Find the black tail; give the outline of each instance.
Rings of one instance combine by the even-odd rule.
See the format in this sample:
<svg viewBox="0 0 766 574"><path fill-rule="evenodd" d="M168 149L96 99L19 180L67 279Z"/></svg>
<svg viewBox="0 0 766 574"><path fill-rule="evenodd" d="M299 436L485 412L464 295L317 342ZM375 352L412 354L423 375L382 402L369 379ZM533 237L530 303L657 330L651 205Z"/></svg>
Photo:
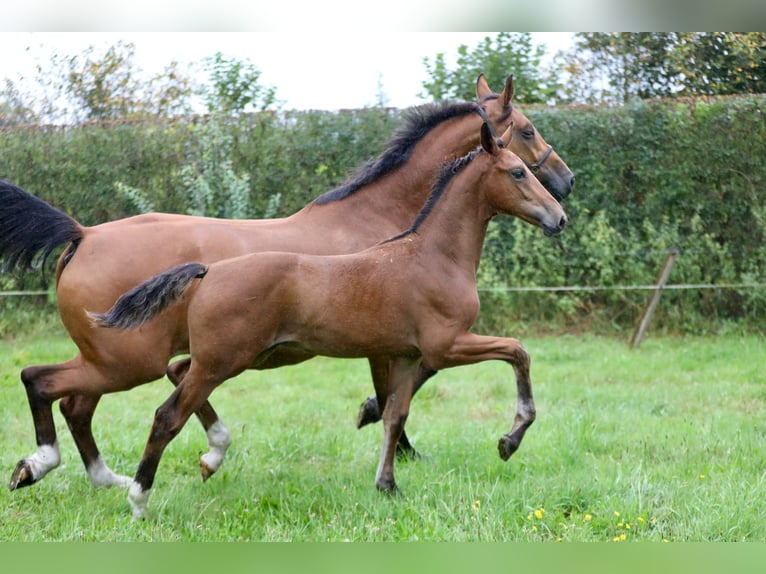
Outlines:
<svg viewBox="0 0 766 574"><path fill-rule="evenodd" d="M0 180L0 262L4 262L7 269L22 267L32 269L36 266L44 266L50 253L58 246L70 242L79 242L83 235L83 229L76 220L42 200L7 182Z"/></svg>
<svg viewBox="0 0 766 574"><path fill-rule="evenodd" d="M133 329L141 326L165 309L172 303L181 298L195 279L204 277L207 272L207 267L200 263L185 263L158 274L120 296L112 308L105 313L87 313L96 326L124 329Z"/></svg>

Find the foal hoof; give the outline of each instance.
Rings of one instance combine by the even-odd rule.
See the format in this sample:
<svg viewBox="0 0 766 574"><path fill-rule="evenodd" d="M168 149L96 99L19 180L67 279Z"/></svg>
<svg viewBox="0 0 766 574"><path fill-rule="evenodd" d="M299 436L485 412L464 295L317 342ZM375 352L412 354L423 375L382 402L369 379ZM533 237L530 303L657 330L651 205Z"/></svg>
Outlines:
<svg viewBox="0 0 766 574"><path fill-rule="evenodd" d="M499 455L503 461L507 461L516 451L520 445L519 441L508 435L503 435L498 443L498 449Z"/></svg>
<svg viewBox="0 0 766 574"><path fill-rule="evenodd" d="M377 400L375 397L369 397L361 404L357 420L357 430L369 424L375 423L381 420L381 417Z"/></svg>
<svg viewBox="0 0 766 574"><path fill-rule="evenodd" d="M385 484L377 483L376 486L377 490L383 494L393 498L403 496L403 493L395 482L386 483Z"/></svg>
<svg viewBox="0 0 766 574"><path fill-rule="evenodd" d="M32 470L26 460L21 460L17 465L12 475L9 486L9 490L12 491L24 487L30 486L36 482L33 476Z"/></svg>

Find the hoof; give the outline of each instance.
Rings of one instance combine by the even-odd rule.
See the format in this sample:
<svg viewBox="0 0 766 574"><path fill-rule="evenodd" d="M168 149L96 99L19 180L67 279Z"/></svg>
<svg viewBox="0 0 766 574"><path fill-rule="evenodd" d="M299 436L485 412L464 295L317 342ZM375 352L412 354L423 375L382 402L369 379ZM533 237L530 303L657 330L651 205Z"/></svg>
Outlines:
<svg viewBox="0 0 766 574"><path fill-rule="evenodd" d="M369 424L375 423L381 420L381 417L378 404L377 399L373 397L369 397L361 404L357 420L357 428L359 429Z"/></svg>
<svg viewBox="0 0 766 574"><path fill-rule="evenodd" d="M397 444L396 453L396 459L400 461L417 460L422 458L420 453L411 446L407 447L402 446L401 444Z"/></svg>
<svg viewBox="0 0 766 574"><path fill-rule="evenodd" d="M519 442L508 435L504 435L498 442L498 449L499 455L502 460L506 461L515 453L519 446Z"/></svg>
<svg viewBox="0 0 766 574"><path fill-rule="evenodd" d="M208 480L216 471L216 470L211 467L202 460L200 463L200 469L203 481L204 482Z"/></svg>
<svg viewBox="0 0 766 574"><path fill-rule="evenodd" d="M9 486L9 490L12 491L24 487L30 486L36 482L33 476L31 468L26 460L21 460L17 465L12 475Z"/></svg>
<svg viewBox="0 0 766 574"><path fill-rule="evenodd" d="M383 483L377 483L376 486L379 492L390 497L397 497L402 496L402 492L396 484L395 482L381 484Z"/></svg>

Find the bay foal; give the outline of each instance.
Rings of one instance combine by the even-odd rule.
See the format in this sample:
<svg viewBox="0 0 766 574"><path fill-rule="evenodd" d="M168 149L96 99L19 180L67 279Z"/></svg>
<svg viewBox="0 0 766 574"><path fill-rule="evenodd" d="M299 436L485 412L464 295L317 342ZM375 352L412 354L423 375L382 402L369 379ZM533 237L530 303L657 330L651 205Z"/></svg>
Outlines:
<svg viewBox="0 0 766 574"><path fill-rule="evenodd" d="M319 355L342 358L381 357L389 364L383 415L384 436L375 483L379 490L395 490L394 465L396 446L408 415L411 398L421 367L439 369L497 359L513 365L517 384L517 409L512 429L501 437L498 447L502 459L510 458L536 416L529 373L530 358L517 339L476 335L469 331L479 312L476 276L488 223L496 214L509 214L542 228L546 235L561 232L567 220L563 210L518 156L506 149L513 131L510 127L500 139L493 136L486 122L481 128L481 148L445 166L425 206L409 229L388 240L355 254L324 256L279 252L254 253L210 264L186 263L158 275L123 295L106 314L89 314L97 326L131 330L162 321L163 314L185 313L191 354L189 369L169 398L156 411L152 429L128 495L134 518L145 516L150 491L164 449L217 386L250 368L265 369L298 362Z"/></svg>

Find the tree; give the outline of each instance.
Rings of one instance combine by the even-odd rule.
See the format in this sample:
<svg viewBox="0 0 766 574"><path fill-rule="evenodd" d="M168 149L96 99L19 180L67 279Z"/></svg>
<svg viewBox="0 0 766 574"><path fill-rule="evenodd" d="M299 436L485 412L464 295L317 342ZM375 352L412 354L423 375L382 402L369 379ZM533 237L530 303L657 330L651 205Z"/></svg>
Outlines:
<svg viewBox="0 0 766 574"><path fill-rule="evenodd" d="M680 33L678 45L673 54L672 62L678 74L682 95L717 95L751 93L766 93L766 32L735 33L731 32Z"/></svg>
<svg viewBox="0 0 766 574"><path fill-rule="evenodd" d="M483 72L491 86L502 86L508 75L513 75L516 87L517 100L526 103L547 103L556 92L558 87L553 74L546 74L540 67L542 58L545 54L545 46L533 46L531 34L527 32L503 32L494 37L486 36L473 50L465 45L459 45L455 69L449 69L444 53L439 53L432 59L424 58L424 63L429 79L422 83L425 93L420 95L433 101L450 100L475 100L475 83L479 74Z"/></svg>
<svg viewBox="0 0 766 574"><path fill-rule="evenodd" d="M676 42L675 34L650 32L634 33L613 32L609 33L598 32L594 33L576 33L575 51L564 58L564 69L573 79L573 85L568 88L570 99L624 103L631 100L670 96L677 88L677 74L671 65L670 55ZM573 88L579 89L578 95L570 93Z"/></svg>
<svg viewBox="0 0 766 574"><path fill-rule="evenodd" d="M37 121L37 117L24 95L12 81L6 78L4 87L0 92L0 126L12 126L30 124L35 124Z"/></svg>
<svg viewBox="0 0 766 574"><path fill-rule="evenodd" d="M69 57L53 56L53 68L59 70L59 77L52 80L54 90L71 101L75 105L70 114L81 120L112 120L143 116L167 117L190 110L191 80L181 72L174 61L163 72L147 80L141 77L140 71L134 66L135 45L120 41L107 49L103 55L98 55L93 45L86 49L83 54Z"/></svg>
<svg viewBox="0 0 766 574"><path fill-rule="evenodd" d="M690 33L686 32L600 33L577 33L574 51L564 55L561 68L571 79L562 91L563 99L569 101L625 103L631 100L678 96L717 95L741 93L766 93L766 33L760 32L741 33L725 32Z"/></svg>
<svg viewBox="0 0 766 574"><path fill-rule="evenodd" d="M209 112L213 113L234 114L244 112L249 106L257 111L262 111L276 104L276 89L272 87L267 87L260 84L261 71L248 60L241 60L226 56L219 52L212 57L208 58L204 61L210 73L210 82L203 87L202 94Z"/></svg>

